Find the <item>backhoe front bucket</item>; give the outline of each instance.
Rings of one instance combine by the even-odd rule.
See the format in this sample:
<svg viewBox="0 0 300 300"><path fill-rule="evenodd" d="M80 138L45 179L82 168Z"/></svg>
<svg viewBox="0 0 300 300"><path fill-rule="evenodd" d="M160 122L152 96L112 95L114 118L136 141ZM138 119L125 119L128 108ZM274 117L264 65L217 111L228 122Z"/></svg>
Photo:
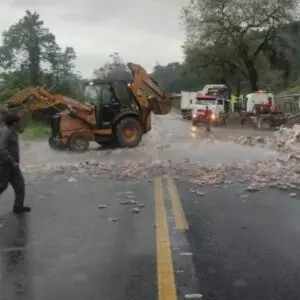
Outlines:
<svg viewBox="0 0 300 300"><path fill-rule="evenodd" d="M150 104L152 112L157 115L164 115L168 114L171 110L172 106L172 99L170 98L165 98L162 100L157 99L159 98L153 97L149 97L148 100Z"/></svg>

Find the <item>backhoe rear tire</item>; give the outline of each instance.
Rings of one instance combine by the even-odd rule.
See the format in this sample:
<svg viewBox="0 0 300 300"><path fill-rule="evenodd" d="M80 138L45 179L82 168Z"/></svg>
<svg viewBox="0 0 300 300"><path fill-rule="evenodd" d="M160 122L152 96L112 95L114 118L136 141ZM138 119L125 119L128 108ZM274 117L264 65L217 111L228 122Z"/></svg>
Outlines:
<svg viewBox="0 0 300 300"><path fill-rule="evenodd" d="M120 147L131 148L137 147L141 141L143 133L143 129L141 124L137 119L130 117L122 119L117 123L115 133L116 140L118 144Z"/></svg>
<svg viewBox="0 0 300 300"><path fill-rule="evenodd" d="M75 133L71 135L68 141L68 146L71 151L76 152L84 152L88 150L89 146L89 141L85 135L80 133Z"/></svg>

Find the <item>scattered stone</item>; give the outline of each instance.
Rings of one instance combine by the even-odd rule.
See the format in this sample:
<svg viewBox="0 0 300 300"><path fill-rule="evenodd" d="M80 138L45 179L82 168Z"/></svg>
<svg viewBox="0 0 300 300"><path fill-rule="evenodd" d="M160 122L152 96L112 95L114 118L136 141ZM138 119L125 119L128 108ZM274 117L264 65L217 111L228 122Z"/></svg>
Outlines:
<svg viewBox="0 0 300 300"><path fill-rule="evenodd" d="M191 252L181 252L180 255L183 256L193 256L193 253Z"/></svg>
<svg viewBox="0 0 300 300"><path fill-rule="evenodd" d="M100 209L104 209L108 207L107 205L103 204L99 204L98 207Z"/></svg>
<svg viewBox="0 0 300 300"><path fill-rule="evenodd" d="M133 194L133 192L131 191L125 191L124 194L127 195Z"/></svg>
<svg viewBox="0 0 300 300"><path fill-rule="evenodd" d="M132 208L132 212L135 213L139 213L140 211L140 209L138 208Z"/></svg>
<svg viewBox="0 0 300 300"><path fill-rule="evenodd" d="M203 295L201 294L187 294L185 295L185 299L187 299L196 300L197 298L197 300L202 299L203 299Z"/></svg>
<svg viewBox="0 0 300 300"><path fill-rule="evenodd" d="M204 196L207 194L204 192L198 191L195 193L199 196Z"/></svg>
<svg viewBox="0 0 300 300"><path fill-rule="evenodd" d="M295 193L290 193L289 196L292 197L296 197L298 195Z"/></svg>
<svg viewBox="0 0 300 300"><path fill-rule="evenodd" d="M127 204L131 203L127 200L128 201L118 201L121 202L119 203L124 205Z"/></svg>
<svg viewBox="0 0 300 300"><path fill-rule="evenodd" d="M68 180L69 183L76 183L77 182L76 178L72 177L71 176Z"/></svg>
<svg viewBox="0 0 300 300"><path fill-rule="evenodd" d="M240 195L240 198L245 198L249 197L249 194L244 194Z"/></svg>
<svg viewBox="0 0 300 300"><path fill-rule="evenodd" d="M137 201L135 200L129 200L129 204L137 204Z"/></svg>
<svg viewBox="0 0 300 300"><path fill-rule="evenodd" d="M138 203L139 207L143 207L141 208L145 207L145 204L140 203L139 205Z"/></svg>
<svg viewBox="0 0 300 300"><path fill-rule="evenodd" d="M245 191L252 192L256 192L260 191L260 188L253 186L248 186L245 190Z"/></svg>
<svg viewBox="0 0 300 300"><path fill-rule="evenodd" d="M108 221L112 222L116 222L120 219L119 218L115 217L110 217L109 216Z"/></svg>
<svg viewBox="0 0 300 300"><path fill-rule="evenodd" d="M289 187L284 185L283 186L279 186L277 187L281 190L287 190L288 188Z"/></svg>

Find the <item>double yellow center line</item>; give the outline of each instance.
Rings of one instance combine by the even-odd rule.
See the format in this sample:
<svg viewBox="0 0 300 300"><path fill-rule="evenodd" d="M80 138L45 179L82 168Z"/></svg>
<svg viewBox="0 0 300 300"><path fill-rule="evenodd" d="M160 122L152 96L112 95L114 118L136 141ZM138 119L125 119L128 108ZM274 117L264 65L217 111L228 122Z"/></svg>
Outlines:
<svg viewBox="0 0 300 300"><path fill-rule="evenodd" d="M158 295L158 300L177 300L176 286L174 272L172 255L169 231L166 210L162 176L154 179L155 212L156 216L156 240L157 262L157 273ZM188 225L183 211L176 186L173 180L167 175L168 188L171 199L176 228L182 230L188 229Z"/></svg>

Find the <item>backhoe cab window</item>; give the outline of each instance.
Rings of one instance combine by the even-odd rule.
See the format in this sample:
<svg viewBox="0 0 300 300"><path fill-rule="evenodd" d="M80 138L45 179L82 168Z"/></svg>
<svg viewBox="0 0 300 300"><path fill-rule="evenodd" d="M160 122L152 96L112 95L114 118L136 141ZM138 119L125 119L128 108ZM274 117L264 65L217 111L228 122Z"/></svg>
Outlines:
<svg viewBox="0 0 300 300"><path fill-rule="evenodd" d="M95 105L99 104L100 100L101 86L89 85L85 87L84 93L85 101L93 105Z"/></svg>
<svg viewBox="0 0 300 300"><path fill-rule="evenodd" d="M89 85L85 87L84 95L85 99L85 101L93 105L108 104L113 100L113 93L111 87L108 85Z"/></svg>

